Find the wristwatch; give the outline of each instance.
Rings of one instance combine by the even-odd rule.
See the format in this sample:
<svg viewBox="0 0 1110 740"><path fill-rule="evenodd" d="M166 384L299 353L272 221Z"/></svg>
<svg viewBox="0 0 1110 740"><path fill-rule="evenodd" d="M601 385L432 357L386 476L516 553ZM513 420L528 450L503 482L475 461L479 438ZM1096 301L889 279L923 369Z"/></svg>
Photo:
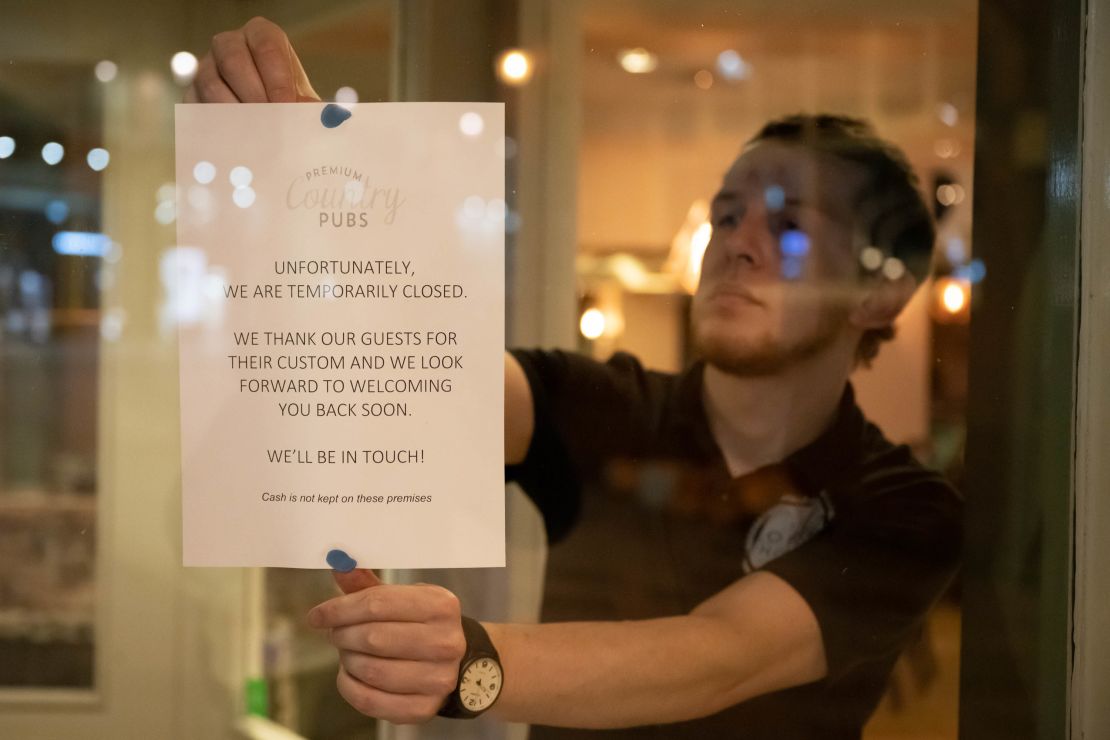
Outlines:
<svg viewBox="0 0 1110 740"><path fill-rule="evenodd" d="M484 628L478 621L464 616L461 621L466 641L466 651L460 663L459 678L455 689L448 696L438 715L444 717L460 719L473 719L489 709L496 701L502 689L503 681L503 671L497 651Z"/></svg>

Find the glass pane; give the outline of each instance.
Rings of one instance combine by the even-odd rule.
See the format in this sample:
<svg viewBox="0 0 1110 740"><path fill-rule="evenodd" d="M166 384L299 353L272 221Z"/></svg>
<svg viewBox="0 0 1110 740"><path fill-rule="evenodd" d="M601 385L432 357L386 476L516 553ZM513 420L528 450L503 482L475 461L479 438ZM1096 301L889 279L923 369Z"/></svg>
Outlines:
<svg viewBox="0 0 1110 740"><path fill-rule="evenodd" d="M978 0L768 3L755 0L369 0L131 3L15 4L0 21L0 737L220 736L346 738L855 738L1056 737L1067 722L1077 257L1075 251L1080 5ZM499 703L477 723L431 716L457 693L416 664L421 650L445 651L466 637L470 657L495 661L479 627L452 617L383 649L367 639L341 654L305 615L338 592L331 572L284 569L182 569L177 327L197 317L181 285L221 279L176 237L172 114L215 36L261 12L284 29L318 95L326 101L461 100L505 102L506 201L483 218L506 218L506 568L382 572L387 583L437 583L456 595L463 615L480 620L506 671ZM488 673L466 685L467 658L436 659L461 690L494 692ZM381 694L424 697L412 718L381 707ZM65 689L98 689L104 701L75 712ZM363 702L336 690L337 670ZM381 628L365 610L355 627Z"/></svg>
<svg viewBox="0 0 1110 740"><path fill-rule="evenodd" d="M108 162L101 128L103 101L99 84L88 68L57 61L20 62L0 69L0 282L0 653L0 686L87 688L93 686L94 612L96 556L98 343L100 332L99 288L105 275L102 266L118 259L118 250L101 231L102 171ZM40 95L43 85L57 94Z"/></svg>

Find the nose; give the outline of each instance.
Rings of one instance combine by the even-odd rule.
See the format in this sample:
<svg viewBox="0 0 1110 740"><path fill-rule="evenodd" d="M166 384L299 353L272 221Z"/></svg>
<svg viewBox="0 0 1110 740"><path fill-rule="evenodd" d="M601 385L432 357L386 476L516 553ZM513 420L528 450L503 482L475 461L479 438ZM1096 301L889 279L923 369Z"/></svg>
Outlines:
<svg viewBox="0 0 1110 740"><path fill-rule="evenodd" d="M724 253L729 263L734 262L753 270L761 270L772 265L775 253L774 242L770 227L769 216L766 206L761 200L748 203L742 214L737 215L737 222L730 228L721 229L720 237Z"/></svg>

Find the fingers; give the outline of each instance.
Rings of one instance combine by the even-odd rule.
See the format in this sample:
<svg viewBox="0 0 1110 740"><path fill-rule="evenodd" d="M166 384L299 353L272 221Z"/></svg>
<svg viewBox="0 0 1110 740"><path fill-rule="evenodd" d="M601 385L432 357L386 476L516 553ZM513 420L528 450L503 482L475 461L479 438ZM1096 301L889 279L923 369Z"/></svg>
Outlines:
<svg viewBox="0 0 1110 740"><path fill-rule="evenodd" d="M207 54L198 65L197 73L190 88L196 102L209 103L234 103L240 101L221 77L211 54ZM187 100L189 96L187 92Z"/></svg>
<svg viewBox="0 0 1110 740"><path fill-rule="evenodd" d="M457 667L465 652L466 647L465 638L461 629L446 629L442 626L411 622L373 622L332 629L328 637L330 643L338 649L359 652L381 658L390 658L407 660L452 663Z"/></svg>
<svg viewBox="0 0 1110 740"><path fill-rule="evenodd" d="M297 102L320 102L321 98L313 88L303 67L298 57L294 51L292 55L297 98Z"/></svg>
<svg viewBox="0 0 1110 740"><path fill-rule="evenodd" d="M385 720L398 724L407 724L423 722L434 716L443 702L443 697L417 694L393 694L365 684L354 678L341 665L337 678L337 687L341 696L358 711L368 716Z"/></svg>
<svg viewBox="0 0 1110 740"><path fill-rule="evenodd" d="M458 681L458 664L446 662L431 663L422 661L383 658L353 651L340 650L339 655L341 664L348 675L367 685L389 693L402 694L425 694L437 696L444 696L455 688Z"/></svg>
<svg viewBox="0 0 1110 740"><path fill-rule="evenodd" d="M199 65L197 75L185 96L186 102L282 102L319 101L319 96L314 91L301 63L284 31L266 18L254 17L240 29L221 33L213 37L211 51Z"/></svg>
<svg viewBox="0 0 1110 740"><path fill-rule="evenodd" d="M216 34L212 40L211 52L219 75L240 101L251 103L267 102L267 93L243 33L239 31L231 31Z"/></svg>
<svg viewBox="0 0 1110 740"><path fill-rule="evenodd" d="M296 102L297 94L294 76L295 69L300 67L298 59L295 68L294 61L295 55L287 37L280 27L264 18L254 17L243 28L243 39L253 61L252 69L255 69L265 96L271 102Z"/></svg>
<svg viewBox="0 0 1110 740"><path fill-rule="evenodd" d="M348 594L365 589L382 585L382 582L371 569L355 569L348 572L333 571L333 576L336 583L345 594Z"/></svg>
<svg viewBox="0 0 1110 740"><path fill-rule="evenodd" d="M421 622L454 623L459 621L461 612L457 596L442 587L430 585L380 585L333 598L315 607L309 612L308 619L310 625L317 628L335 628L367 622Z"/></svg>

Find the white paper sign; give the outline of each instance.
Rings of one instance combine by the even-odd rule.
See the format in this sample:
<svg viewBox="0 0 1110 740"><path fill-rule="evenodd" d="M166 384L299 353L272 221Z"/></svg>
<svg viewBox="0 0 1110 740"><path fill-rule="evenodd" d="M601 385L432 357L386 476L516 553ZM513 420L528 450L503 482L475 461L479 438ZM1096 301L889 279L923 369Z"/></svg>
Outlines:
<svg viewBox="0 0 1110 740"><path fill-rule="evenodd" d="M504 124L501 104L335 104L178 105L176 112L177 220L179 244L163 262L175 278L162 317L179 329L184 556L185 565L326 568L328 553L339 549L364 568L503 566L504 562L503 402L504 294Z"/></svg>

